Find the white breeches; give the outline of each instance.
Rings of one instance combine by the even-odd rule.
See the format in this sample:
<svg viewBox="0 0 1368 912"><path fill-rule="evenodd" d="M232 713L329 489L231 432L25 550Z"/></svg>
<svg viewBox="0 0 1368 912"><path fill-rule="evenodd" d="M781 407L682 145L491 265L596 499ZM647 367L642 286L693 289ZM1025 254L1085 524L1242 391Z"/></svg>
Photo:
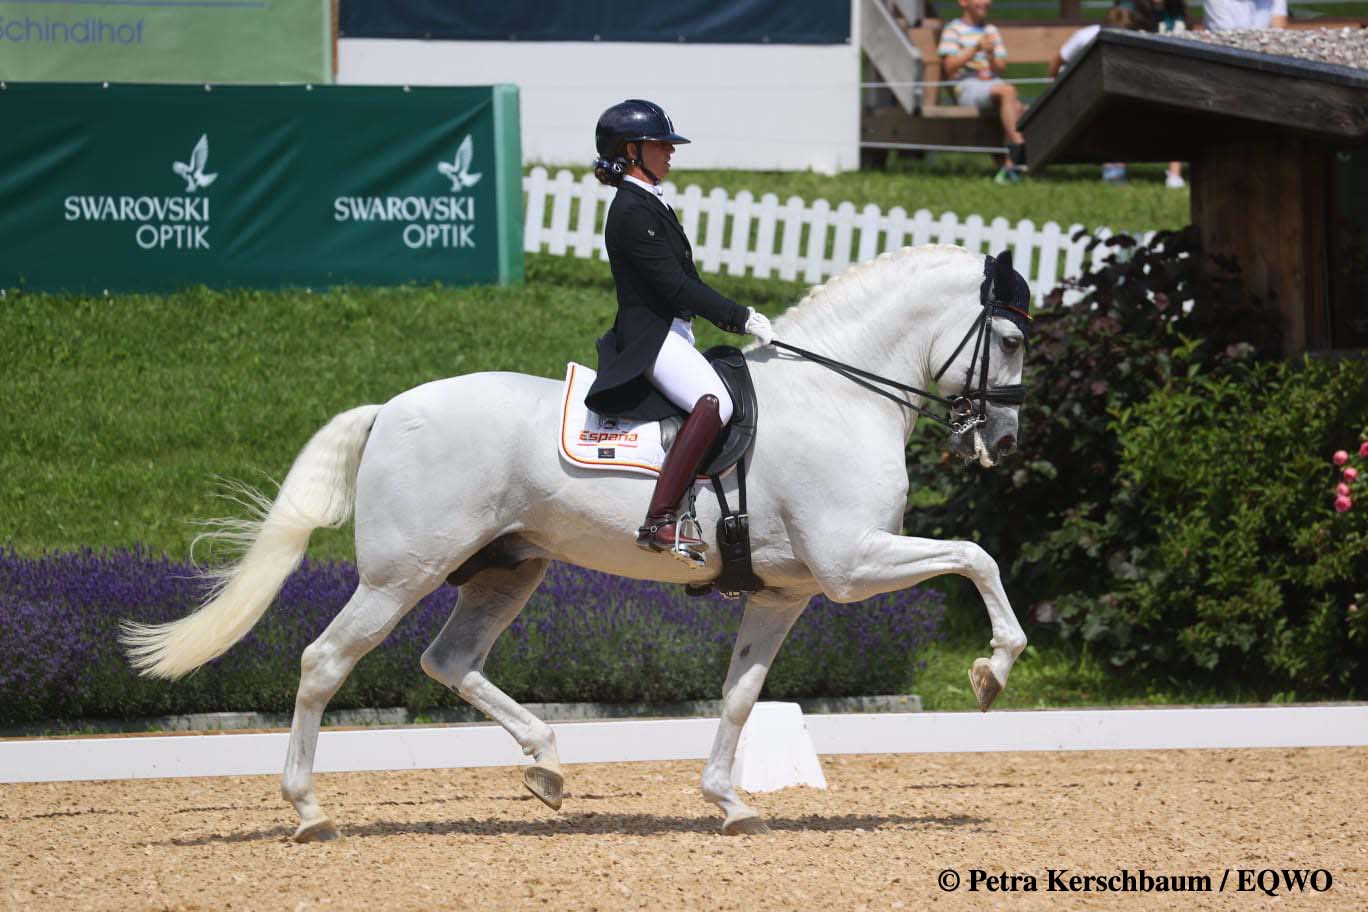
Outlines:
<svg viewBox="0 0 1368 912"><path fill-rule="evenodd" d="M676 319L646 377L668 400L690 413L701 396L711 394L718 398L719 416L723 425L728 424L733 412L733 403L723 383L711 365L695 347L690 324L682 320Z"/></svg>

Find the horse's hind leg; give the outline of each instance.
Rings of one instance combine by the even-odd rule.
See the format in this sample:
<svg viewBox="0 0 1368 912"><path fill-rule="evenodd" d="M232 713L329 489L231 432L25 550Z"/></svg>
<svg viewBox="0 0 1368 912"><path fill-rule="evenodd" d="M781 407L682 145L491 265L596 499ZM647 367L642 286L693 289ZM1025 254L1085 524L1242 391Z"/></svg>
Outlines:
<svg viewBox="0 0 1368 912"><path fill-rule="evenodd" d="M723 832L729 835L763 834L769 831L759 814L741 800L732 784L732 772L740 734L759 695L767 673L784 639L810 599L810 595L765 591L748 597L724 687L721 718L702 778L702 790L705 798L719 806L725 816Z"/></svg>
<svg viewBox="0 0 1368 912"><path fill-rule="evenodd" d="M301 674L282 784L282 794L297 809L301 822L293 837L296 842L333 839L339 834L321 807L313 789L313 767L322 714L328 702L363 656L385 639L395 625L419 599L439 583L439 577L417 592L411 587L399 592L373 588L362 582L344 608L321 635L304 650L301 661Z"/></svg>
<svg viewBox="0 0 1368 912"><path fill-rule="evenodd" d="M486 568L461 587L458 604L440 633L422 656L422 667L429 676L457 692L461 697L499 723L515 738L525 753L533 757L533 765L524 770L525 786L549 807L559 810L563 791L563 780L553 730L489 681L482 670L493 643L520 612L545 575L548 559L528 559L510 568Z"/></svg>

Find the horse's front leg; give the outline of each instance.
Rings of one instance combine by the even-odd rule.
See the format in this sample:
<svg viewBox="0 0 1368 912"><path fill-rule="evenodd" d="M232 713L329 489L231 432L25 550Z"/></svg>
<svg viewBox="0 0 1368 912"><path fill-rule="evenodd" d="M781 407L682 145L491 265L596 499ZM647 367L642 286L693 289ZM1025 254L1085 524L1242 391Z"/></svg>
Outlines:
<svg viewBox="0 0 1368 912"><path fill-rule="evenodd" d="M760 693L765 677L785 637L811 597L810 593L796 594L767 591L750 596L747 601L724 686L721 717L702 779L704 798L718 805L724 814L723 832L729 835L769 833L761 816L741 800L732 784L732 772L740 734Z"/></svg>
<svg viewBox="0 0 1368 912"><path fill-rule="evenodd" d="M946 541L908 537L875 530L852 544L852 548L814 569L828 597L840 602L859 601L882 593L904 589L939 575L955 572L972 580L984 602L992 627L992 657L976 659L968 674L980 708L985 712L1005 687L1011 667L1028 642L1004 591L996 561L975 543L967 541Z"/></svg>

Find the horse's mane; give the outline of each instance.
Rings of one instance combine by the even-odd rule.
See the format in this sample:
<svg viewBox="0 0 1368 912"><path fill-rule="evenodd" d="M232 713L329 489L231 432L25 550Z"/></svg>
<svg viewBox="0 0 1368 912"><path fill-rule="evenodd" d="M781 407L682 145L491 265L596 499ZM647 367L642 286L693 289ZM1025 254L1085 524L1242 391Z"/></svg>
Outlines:
<svg viewBox="0 0 1368 912"><path fill-rule="evenodd" d="M777 320L789 325L807 325L826 322L830 318L837 317L844 308L849 307L852 299L864 301L879 295L892 285L906 281L912 274L944 265L950 260L972 254L963 247L945 244L927 244L883 253L871 260L854 266L811 289L801 300L784 311Z"/></svg>

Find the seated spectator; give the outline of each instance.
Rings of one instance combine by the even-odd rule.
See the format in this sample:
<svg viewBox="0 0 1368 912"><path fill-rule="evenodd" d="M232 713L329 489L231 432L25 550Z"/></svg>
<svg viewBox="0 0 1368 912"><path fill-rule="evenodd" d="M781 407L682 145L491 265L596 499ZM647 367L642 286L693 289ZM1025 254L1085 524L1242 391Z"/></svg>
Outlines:
<svg viewBox="0 0 1368 912"><path fill-rule="evenodd" d="M1205 0L1203 7L1205 27L1212 31L1223 31L1245 29L1285 28L1287 23L1288 13L1286 0Z"/></svg>
<svg viewBox="0 0 1368 912"><path fill-rule="evenodd" d="M1008 53L999 30L986 21L992 0L958 0L963 15L944 26L938 48L946 78L955 81L956 103L991 113L996 111L1001 121L1009 152L995 178L998 183L1017 183L1024 168L1024 139L1016 127L1022 113L1022 106L1015 86L1003 81Z"/></svg>

